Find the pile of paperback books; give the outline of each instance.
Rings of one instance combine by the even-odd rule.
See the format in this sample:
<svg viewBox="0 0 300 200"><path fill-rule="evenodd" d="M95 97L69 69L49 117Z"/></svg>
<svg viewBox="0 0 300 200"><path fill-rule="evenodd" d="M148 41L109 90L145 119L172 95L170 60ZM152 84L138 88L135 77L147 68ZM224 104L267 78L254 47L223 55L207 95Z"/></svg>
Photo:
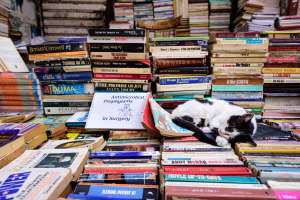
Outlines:
<svg viewBox="0 0 300 200"><path fill-rule="evenodd" d="M264 82L264 88L265 102L263 118L266 121L283 129L288 130L299 129L300 109L299 110L300 102L300 68L299 57L300 41L298 38L300 31L276 31L274 32L267 32L270 41L269 50L270 55L266 64L263 70Z"/></svg>
<svg viewBox="0 0 300 200"><path fill-rule="evenodd" d="M189 0L188 7L189 24L190 28L190 36L208 36L209 30L209 4L208 0L200 0L202 1L194 0Z"/></svg>
<svg viewBox="0 0 300 200"><path fill-rule="evenodd" d="M208 49L207 38L197 37L178 37L168 38L164 37L162 38L154 38L154 46L150 47L153 58L154 72L157 80L156 83L156 94L158 98L162 99L162 101L169 101L170 107L168 108L173 108L180 102L197 97L200 98L209 93L211 86L211 77L207 76L209 73L209 69L207 61Z"/></svg>
<svg viewBox="0 0 300 200"><path fill-rule="evenodd" d="M159 200L158 171L160 153L156 151L159 147L159 144L151 147L148 133L143 131L111 131L109 139L110 143L120 143L118 144L126 143L127 145L116 147L111 146L107 147L107 150L119 149L121 151L104 151L91 153L84 170L80 176L76 187L73 193L69 194L68 198L74 199L101 198L136 199L148 199ZM131 146L130 146L132 142L137 145ZM137 146L138 141L140 141L140 145ZM144 149L142 150L134 150L136 149Z"/></svg>
<svg viewBox="0 0 300 200"><path fill-rule="evenodd" d="M214 37L215 42L212 46L211 51L212 55L211 60L211 65L213 69L214 79L212 89L212 97L214 98L226 100L243 107L257 114L257 117L261 118L261 114L263 107L263 80L261 76L262 67L267 60L268 52L268 38L260 38L258 33L254 32L250 32L248 33L217 33L215 39Z"/></svg>
<svg viewBox="0 0 300 200"><path fill-rule="evenodd" d="M34 61L35 65L34 70L42 85L44 111L45 115L72 114L79 111L88 111L91 104L92 96L91 96L94 92L94 86L91 82L92 76L90 62L88 56L88 52L85 43L66 43L62 44L45 44L28 46L29 60Z"/></svg>
<svg viewBox="0 0 300 200"><path fill-rule="evenodd" d="M125 30L117 29L91 29L89 32L88 42L90 46L90 54L93 72L93 80L95 84L95 88L96 92L146 92L150 90L150 85L149 83L152 77L148 53L146 53L145 44L146 40L145 38L145 30L137 30L129 29Z"/></svg>
<svg viewBox="0 0 300 200"><path fill-rule="evenodd" d="M153 0L154 14L154 19L157 20L163 20L173 18L174 16L173 0L162 0L164 1L158 0Z"/></svg>
<svg viewBox="0 0 300 200"><path fill-rule="evenodd" d="M121 22L128 25L130 29L131 28L134 28L134 3L130 2L115 2L113 8L114 6L114 19L115 17L114 23L119 23Z"/></svg>
<svg viewBox="0 0 300 200"><path fill-rule="evenodd" d="M274 199L274 195L264 184L260 184L256 177L254 177L249 169L243 166L243 162L239 160L238 156L234 153L229 145L222 147L214 146L200 142L193 137L186 137L188 138L176 139L164 139L161 166L161 183L162 195L167 199L179 198L180 199L193 198L209 199L213 198L228 199L242 199L246 195L255 198L256 196L268 199ZM236 192L237 188L239 192Z"/></svg>
<svg viewBox="0 0 300 200"><path fill-rule="evenodd" d="M221 32L228 32L229 30L230 21L231 9L231 1L229 0L209 0L210 6L209 26L209 31L210 33Z"/></svg>

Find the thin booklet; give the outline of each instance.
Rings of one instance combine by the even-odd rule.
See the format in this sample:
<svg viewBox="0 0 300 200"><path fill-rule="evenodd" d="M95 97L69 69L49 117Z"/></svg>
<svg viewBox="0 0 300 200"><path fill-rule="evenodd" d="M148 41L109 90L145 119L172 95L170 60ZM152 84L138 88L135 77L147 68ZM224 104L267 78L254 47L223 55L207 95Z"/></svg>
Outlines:
<svg viewBox="0 0 300 200"><path fill-rule="evenodd" d="M148 93L95 93L91 107L89 113L85 129L109 129L116 130L120 129L127 130L143 130L142 120L144 108L147 100Z"/></svg>

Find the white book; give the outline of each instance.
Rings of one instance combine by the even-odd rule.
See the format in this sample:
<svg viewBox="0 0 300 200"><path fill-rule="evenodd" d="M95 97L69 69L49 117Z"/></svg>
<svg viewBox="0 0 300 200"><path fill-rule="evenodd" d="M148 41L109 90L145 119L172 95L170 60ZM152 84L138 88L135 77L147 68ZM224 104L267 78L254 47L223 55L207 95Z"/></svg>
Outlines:
<svg viewBox="0 0 300 200"><path fill-rule="evenodd" d="M146 101L148 94L146 93L95 93L94 96L85 128L88 129L109 129L140 130L144 129L141 122Z"/></svg>
<svg viewBox="0 0 300 200"><path fill-rule="evenodd" d="M6 37L1 37L0 35L0 72L29 72L29 71L21 56L20 55L17 50L11 39Z"/></svg>
<svg viewBox="0 0 300 200"><path fill-rule="evenodd" d="M38 168L65 168L71 170L73 176L73 180L76 180L79 176L83 169L84 165L88 158L88 148L83 148L81 149L47 149L31 150L27 150L18 158L3 168L2 168L0 172L5 172L9 170L12 170L16 171L25 169Z"/></svg>
<svg viewBox="0 0 300 200"><path fill-rule="evenodd" d="M168 181L164 183L165 187L169 186L173 186L190 187L203 187L220 188L229 188L246 189L268 189L266 185L262 184L238 184L220 183L210 183L192 182L168 182Z"/></svg>
<svg viewBox="0 0 300 200"><path fill-rule="evenodd" d="M72 175L70 169L26 169L18 171L0 171L0 189L1 199L29 200L37 199L40 200L56 200L64 191L72 180Z"/></svg>
<svg viewBox="0 0 300 200"><path fill-rule="evenodd" d="M276 181L270 180L266 182L268 183L267 184L273 189L280 189L295 190L299 190L300 186L300 182L288 182Z"/></svg>

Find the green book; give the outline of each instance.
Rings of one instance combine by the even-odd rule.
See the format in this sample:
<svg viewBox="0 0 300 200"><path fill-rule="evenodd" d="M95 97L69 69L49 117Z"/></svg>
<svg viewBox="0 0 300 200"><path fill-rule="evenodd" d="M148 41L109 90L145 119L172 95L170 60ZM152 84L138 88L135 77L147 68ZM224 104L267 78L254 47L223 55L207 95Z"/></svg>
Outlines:
<svg viewBox="0 0 300 200"><path fill-rule="evenodd" d="M263 85L213 85L212 87L212 91L230 91L234 92L239 91L263 91Z"/></svg>

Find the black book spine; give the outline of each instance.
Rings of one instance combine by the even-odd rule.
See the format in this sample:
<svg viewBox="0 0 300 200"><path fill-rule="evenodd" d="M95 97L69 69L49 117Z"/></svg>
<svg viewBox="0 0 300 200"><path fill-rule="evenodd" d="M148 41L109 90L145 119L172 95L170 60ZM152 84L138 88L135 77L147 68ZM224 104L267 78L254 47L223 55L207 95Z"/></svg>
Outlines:
<svg viewBox="0 0 300 200"><path fill-rule="evenodd" d="M43 61L39 61L35 62L35 65L39 67L55 67L72 66L88 65L92 64L91 63L89 59L66 59L64 60L55 60Z"/></svg>
<svg viewBox="0 0 300 200"><path fill-rule="evenodd" d="M70 52L77 51L85 51L86 49L86 48L85 44L81 43L72 43L68 44L51 44L39 45L29 46L27 47L28 53L29 54L39 54L56 53Z"/></svg>
<svg viewBox="0 0 300 200"><path fill-rule="evenodd" d="M92 43L91 45L90 43L90 48L91 52L144 52L145 48L144 44L137 44L133 43L131 44L125 43L127 44L120 44L112 43L104 44Z"/></svg>
<svg viewBox="0 0 300 200"><path fill-rule="evenodd" d="M91 106L91 102L43 102L44 107L89 107Z"/></svg>
<svg viewBox="0 0 300 200"><path fill-rule="evenodd" d="M90 36L116 36L133 37L144 37L145 35L145 31L141 29L137 30L131 29L123 29L125 30L119 29L89 29L89 31L88 31Z"/></svg>
<svg viewBox="0 0 300 200"><path fill-rule="evenodd" d="M208 71L208 67L184 67L182 68L175 68L157 69L157 73L162 74L208 74L209 70Z"/></svg>
<svg viewBox="0 0 300 200"><path fill-rule="evenodd" d="M133 61L108 61L92 60L92 67L148 67L150 66L150 62L149 60Z"/></svg>

